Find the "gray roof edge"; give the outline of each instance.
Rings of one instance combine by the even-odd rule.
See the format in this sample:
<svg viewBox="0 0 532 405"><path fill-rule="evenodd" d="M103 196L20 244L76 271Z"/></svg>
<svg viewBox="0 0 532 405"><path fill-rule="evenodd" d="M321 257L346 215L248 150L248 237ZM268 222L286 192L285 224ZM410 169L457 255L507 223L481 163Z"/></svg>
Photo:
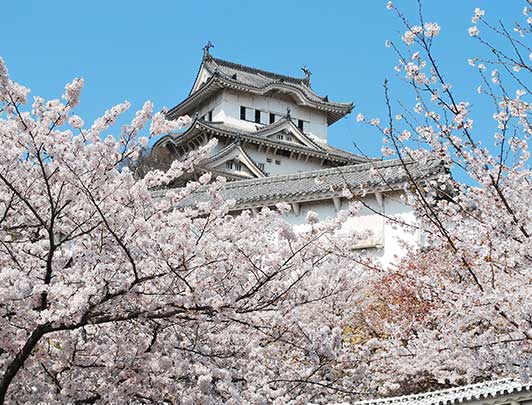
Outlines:
<svg viewBox="0 0 532 405"><path fill-rule="evenodd" d="M339 173L349 173L374 169L385 169L390 167L401 166L403 165L399 159L394 159L392 160L385 160L374 162L362 163L331 168L321 169L310 171L273 176L261 179L252 179L240 181L237 183L228 183L226 188L249 186L264 183L272 183L283 182L289 180L295 180L303 178L319 177ZM428 161L437 163L432 166L435 167L444 162L438 159L431 159ZM420 163L415 161L408 161L404 164L409 165Z"/></svg>
<svg viewBox="0 0 532 405"><path fill-rule="evenodd" d="M213 61L217 64L223 65L234 69L239 70L250 73L258 74L262 74L266 76L270 76L273 78L282 79L295 82L299 84L304 84L304 78L300 78L277 73L245 65L225 60L220 58L211 57L208 61Z"/></svg>
<svg viewBox="0 0 532 405"><path fill-rule="evenodd" d="M433 398L433 401L424 403L432 405L459 403L466 401L478 400L490 397L496 395L506 395L524 391L528 391L532 390L532 382L526 383L513 379L502 379L500 380L495 380L446 389L402 396L393 397L370 400L357 401L353 405L388 405L404 403L405 404L417 404L419 401ZM476 394L473 392L477 389L481 389L480 393Z"/></svg>

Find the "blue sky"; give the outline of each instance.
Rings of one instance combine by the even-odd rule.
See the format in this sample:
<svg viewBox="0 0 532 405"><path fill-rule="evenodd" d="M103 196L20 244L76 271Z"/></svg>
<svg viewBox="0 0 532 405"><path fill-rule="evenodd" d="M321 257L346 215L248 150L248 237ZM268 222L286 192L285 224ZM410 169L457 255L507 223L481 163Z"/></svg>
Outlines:
<svg viewBox="0 0 532 405"><path fill-rule="evenodd" d="M86 85L78 112L88 123L112 105L128 99L136 110L148 99L153 101L157 108L174 106L188 94L201 60L203 44L210 39L215 45L213 56L289 75L301 75L300 66L307 65L312 71L313 89L335 101L355 101L354 113L330 127L330 144L350 150L354 141L370 155L380 155L380 138L372 129L356 123L355 116L359 111L368 116L384 116L382 84L385 78L392 79L392 95L413 106L412 95L401 85L393 69L396 59L391 50L383 46L386 39L398 40L402 28L399 21L386 8L386 0L370 0L242 1L122 1L13 0L3 2L2 37L0 41L0 54L6 62L14 79L30 87L35 95L51 98L60 96L66 82L77 76L85 77ZM524 2L516 0L425 0L425 16L427 21L437 21L443 28L434 50L443 69L460 96L469 99L480 82L475 71L467 65L467 58L476 55L477 45L467 34L474 8L479 6L487 10L487 16L495 19L502 18L512 22L521 12ZM415 0L397 0L393 3L412 16L418 11ZM487 139L491 123L481 120L476 129L477 137ZM487 105L481 101L472 107L478 116L486 112Z"/></svg>

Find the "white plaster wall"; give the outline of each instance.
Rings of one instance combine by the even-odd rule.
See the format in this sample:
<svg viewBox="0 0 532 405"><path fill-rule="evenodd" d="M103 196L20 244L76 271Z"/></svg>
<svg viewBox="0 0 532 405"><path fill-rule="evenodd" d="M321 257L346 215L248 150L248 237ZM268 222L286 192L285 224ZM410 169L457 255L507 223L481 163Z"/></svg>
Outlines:
<svg viewBox="0 0 532 405"><path fill-rule="evenodd" d="M203 117L207 113L212 110L213 112L213 121L218 121L220 116L221 111L220 107L222 103L222 94L218 93L217 95L209 99L207 103L202 104L197 111L199 117Z"/></svg>
<svg viewBox="0 0 532 405"><path fill-rule="evenodd" d="M373 243L373 247L365 245L361 250L372 256L377 257L384 266L392 264L405 254L404 242L413 246L419 246L419 231L410 228L398 226L367 208L362 208L356 221L347 222L341 232L363 231L369 229L373 231L373 236L369 241ZM285 219L298 230L308 229L308 225L305 223L308 212L312 211L316 212L321 220L333 219L337 214L332 199L327 200L300 203L300 214L298 215L291 211L285 215ZM383 195L384 214L398 219L404 222L415 224L416 220L413 209L400 201L399 193ZM373 194L366 197L362 200L373 209L380 212L380 209ZM350 201L342 199L341 209L348 208Z"/></svg>
<svg viewBox="0 0 532 405"><path fill-rule="evenodd" d="M288 106L291 110L291 117L296 120L301 119L308 122L305 131L326 141L327 141L327 120L326 113L299 106L292 99L286 98L259 96L255 96L245 93L239 93L227 90L223 90L221 104L214 110L213 119L219 121L223 121L227 124L245 130L252 131L256 130L257 123L245 121L240 119L240 107L243 106L277 114L282 116L286 114Z"/></svg>
<svg viewBox="0 0 532 405"><path fill-rule="evenodd" d="M266 154L264 146L259 153L257 146L255 145L244 144L242 147L254 162L264 164L264 170L272 176L286 174L291 174L301 172L306 172L325 168L321 164L321 160L309 157L308 161L304 155L298 160L294 156L291 160L288 156L274 155L272 151ZM209 155L211 157L227 146L227 143L224 143L222 139L219 139L218 143L212 150ZM268 163L265 159L271 158L272 162ZM280 165L275 164L276 159L280 161Z"/></svg>
<svg viewBox="0 0 532 405"><path fill-rule="evenodd" d="M271 150L267 155L263 146L260 153L256 147L244 145L244 149L253 160L258 163L264 163L264 170L272 176L276 175L309 171L322 169L321 160L310 158L306 161L304 156L301 156L300 161L295 158L290 159L288 156L274 155ZM266 159L271 158L272 162L268 163ZM275 164L276 160L280 161L280 165Z"/></svg>

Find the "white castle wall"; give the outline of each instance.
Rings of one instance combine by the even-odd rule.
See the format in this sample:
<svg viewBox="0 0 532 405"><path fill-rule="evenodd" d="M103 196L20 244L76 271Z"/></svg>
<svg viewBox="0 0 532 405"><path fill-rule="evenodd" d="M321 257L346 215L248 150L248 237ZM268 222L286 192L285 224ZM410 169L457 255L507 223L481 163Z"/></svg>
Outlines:
<svg viewBox="0 0 532 405"><path fill-rule="evenodd" d="M326 113L313 110L296 105L292 99L286 98L260 96L243 93L238 93L227 90L223 90L214 100L207 105L201 108L200 116L213 109L213 121L222 121L227 124L243 130L251 131L255 131L258 124L240 119L240 107L243 106L284 116L287 111L287 107L290 107L291 112L291 116L294 120L301 119L308 123L305 128L306 132L327 141L327 118Z"/></svg>
<svg viewBox="0 0 532 405"><path fill-rule="evenodd" d="M371 256L378 257L382 264L386 266L395 262L405 254L404 242L412 246L420 246L420 231L411 227L400 226L392 222L364 207L359 213L358 217L348 220L340 232L342 233L372 231L372 235L357 247ZM399 193L389 193L382 196L383 208L380 208L374 195L369 195L363 198L363 202L376 211L409 224L416 224L416 218L413 208L401 202ZM298 216L292 211L284 215L286 220L298 230L308 229L309 225L305 223L308 212L312 211L316 212L321 220L333 219L337 214L333 201L333 199L300 203L300 211ZM349 200L341 199L341 209L347 209L349 205Z"/></svg>
<svg viewBox="0 0 532 405"><path fill-rule="evenodd" d="M291 159L288 156L274 155L272 150L266 154L264 148L260 152L254 147L246 147L245 149L248 154L255 162L264 163L264 170L272 176L276 175L309 171L322 169L321 161L313 158L306 159L302 155L299 161L295 157ZM267 163L267 158L271 158L271 163ZM274 162L280 161L279 165Z"/></svg>

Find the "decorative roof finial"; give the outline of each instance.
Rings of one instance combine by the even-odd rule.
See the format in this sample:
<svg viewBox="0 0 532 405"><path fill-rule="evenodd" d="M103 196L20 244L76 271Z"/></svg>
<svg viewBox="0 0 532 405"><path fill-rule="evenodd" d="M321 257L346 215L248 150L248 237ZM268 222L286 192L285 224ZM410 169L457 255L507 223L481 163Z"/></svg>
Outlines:
<svg viewBox="0 0 532 405"><path fill-rule="evenodd" d="M205 46L203 48L204 53L204 57L210 56L209 55L209 50L214 47L214 44L209 40Z"/></svg>
<svg viewBox="0 0 532 405"><path fill-rule="evenodd" d="M306 65L301 68L305 75L304 81L303 79L304 84L310 87L310 77L312 74L312 73L308 68Z"/></svg>

